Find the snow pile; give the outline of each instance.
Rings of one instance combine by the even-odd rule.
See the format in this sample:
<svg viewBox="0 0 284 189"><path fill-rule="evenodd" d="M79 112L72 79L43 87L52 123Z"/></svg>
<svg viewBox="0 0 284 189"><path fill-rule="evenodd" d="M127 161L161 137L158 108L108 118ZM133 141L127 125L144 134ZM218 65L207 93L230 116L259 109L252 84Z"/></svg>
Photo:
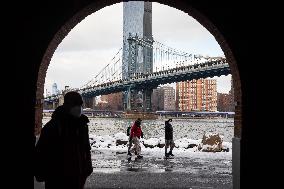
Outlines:
<svg viewBox="0 0 284 189"><path fill-rule="evenodd" d="M116 140L116 146L122 145L126 145L128 143L129 137L124 133L121 132L116 134L115 133L114 137Z"/></svg>
<svg viewBox="0 0 284 189"><path fill-rule="evenodd" d="M224 151L228 152L232 150L232 143L230 142L223 142L222 145L222 151Z"/></svg>
<svg viewBox="0 0 284 189"><path fill-rule="evenodd" d="M162 136L160 139L159 137L158 146L160 148L164 148L165 146L165 140Z"/></svg>
<svg viewBox="0 0 284 189"><path fill-rule="evenodd" d="M165 139L161 137L162 138L159 138L158 144L165 145Z"/></svg>
<svg viewBox="0 0 284 189"><path fill-rule="evenodd" d="M227 148L232 149L232 143L230 142L223 142L222 144L223 148Z"/></svg>
<svg viewBox="0 0 284 189"><path fill-rule="evenodd" d="M106 136L95 136L95 137L92 144L90 145L94 148L109 148L111 146L115 146L115 144L116 140L110 136L108 135L104 135Z"/></svg>
<svg viewBox="0 0 284 189"><path fill-rule="evenodd" d="M144 139L143 142L144 145L147 149L147 147L152 148L157 147L159 143L159 139L155 138L151 138L147 140Z"/></svg>
<svg viewBox="0 0 284 189"><path fill-rule="evenodd" d="M124 133L120 132L116 134L115 133L114 138L117 140L124 141L128 141L129 137Z"/></svg>
<svg viewBox="0 0 284 189"><path fill-rule="evenodd" d="M182 138L175 141L175 147L180 148L186 148L184 149L192 148L199 145L201 141L202 140L194 140L186 138Z"/></svg>

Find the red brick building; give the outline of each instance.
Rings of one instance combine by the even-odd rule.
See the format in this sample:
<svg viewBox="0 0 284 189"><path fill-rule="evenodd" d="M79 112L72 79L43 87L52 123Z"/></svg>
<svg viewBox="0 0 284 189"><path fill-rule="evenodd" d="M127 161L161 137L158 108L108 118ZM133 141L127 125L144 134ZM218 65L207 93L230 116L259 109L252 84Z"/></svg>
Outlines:
<svg viewBox="0 0 284 189"><path fill-rule="evenodd" d="M119 111L123 110L122 93L123 92L117 92L119 93L115 93L106 95L102 95L101 98L101 102L105 104L100 107L103 108L114 111Z"/></svg>
<svg viewBox="0 0 284 189"><path fill-rule="evenodd" d="M176 92L177 110L184 111L217 111L217 87L216 80L214 79L198 79L200 80L196 80L181 82L176 83Z"/></svg>

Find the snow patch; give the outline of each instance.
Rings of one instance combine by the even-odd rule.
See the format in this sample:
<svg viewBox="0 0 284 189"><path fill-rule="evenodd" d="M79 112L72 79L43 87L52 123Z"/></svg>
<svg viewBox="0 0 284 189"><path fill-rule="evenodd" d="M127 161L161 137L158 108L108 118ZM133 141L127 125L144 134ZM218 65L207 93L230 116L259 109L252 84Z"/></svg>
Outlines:
<svg viewBox="0 0 284 189"><path fill-rule="evenodd" d="M144 140L144 145L155 146L157 146L159 142L159 139L155 138L151 138L147 140Z"/></svg>
<svg viewBox="0 0 284 189"><path fill-rule="evenodd" d="M127 141L128 141L128 137L129 138L125 133L120 132L116 134L115 133L114 137L116 140Z"/></svg>

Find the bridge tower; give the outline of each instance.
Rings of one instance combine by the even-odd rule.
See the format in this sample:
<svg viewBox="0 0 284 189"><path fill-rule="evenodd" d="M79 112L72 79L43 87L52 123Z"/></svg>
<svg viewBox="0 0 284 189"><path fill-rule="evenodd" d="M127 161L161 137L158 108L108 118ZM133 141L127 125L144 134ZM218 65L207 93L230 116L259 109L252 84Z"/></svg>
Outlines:
<svg viewBox="0 0 284 189"><path fill-rule="evenodd" d="M153 72L153 52L152 48L138 44L137 40L133 40L133 38L142 39L149 44L153 44L152 29L152 2L137 1L133 2L123 2L123 47L122 70L122 78L127 79L134 76L138 74L144 74ZM132 89L132 86L129 86L129 89L123 93L123 102L125 110L151 111L151 99L152 89L146 86L139 89Z"/></svg>

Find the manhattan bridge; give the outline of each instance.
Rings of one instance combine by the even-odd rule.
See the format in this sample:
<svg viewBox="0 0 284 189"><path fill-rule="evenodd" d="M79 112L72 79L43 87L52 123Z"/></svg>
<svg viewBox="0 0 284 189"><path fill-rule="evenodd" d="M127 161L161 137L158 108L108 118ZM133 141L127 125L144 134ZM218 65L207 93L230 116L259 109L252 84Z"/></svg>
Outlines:
<svg viewBox="0 0 284 189"><path fill-rule="evenodd" d="M96 96L114 93L121 92L128 96L125 106L126 109L134 109L130 106L134 104L131 99L131 93L135 90L141 91L140 96L134 100L141 102L141 106L146 105L147 109L151 107L151 99L144 99L142 91L154 89L160 85L170 83L190 80L218 76L231 74L230 73L229 65L224 57L205 57L201 55L197 55L183 52L167 46L159 42L130 35L128 39L129 47L128 54L128 66L124 66L125 62L122 61L122 47L118 51L108 64L92 79L79 88L71 88L67 91L77 91L84 97L90 98ZM145 72L136 72L138 63L138 50L142 49L143 51L151 49L153 53L153 67ZM56 95L47 96L44 100L49 102L54 101L58 101L63 92L63 91ZM122 75L127 71L128 75Z"/></svg>

